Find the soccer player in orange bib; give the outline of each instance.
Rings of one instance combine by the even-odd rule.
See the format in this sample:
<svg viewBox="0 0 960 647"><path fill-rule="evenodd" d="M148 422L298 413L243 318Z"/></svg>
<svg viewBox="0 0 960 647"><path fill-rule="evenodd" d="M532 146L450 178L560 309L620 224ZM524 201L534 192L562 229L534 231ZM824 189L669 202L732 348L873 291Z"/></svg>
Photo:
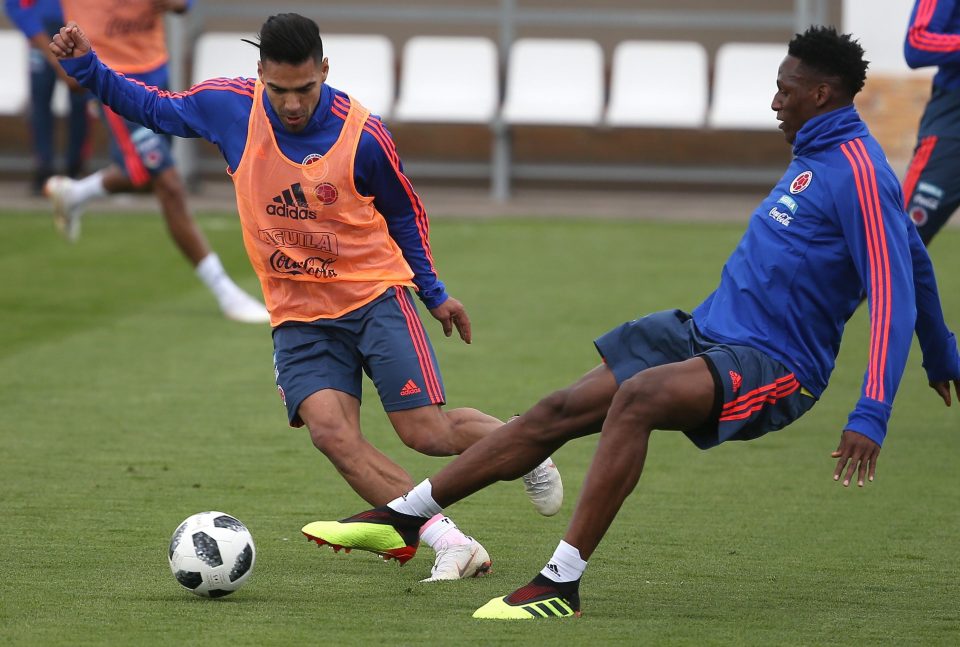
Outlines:
<svg viewBox="0 0 960 647"><path fill-rule="evenodd" d="M233 320L249 323L266 323L270 318L263 305L236 285L225 271L218 256L212 250L188 209L185 190L171 153L170 138L140 124L129 121L104 105L103 114L110 136L112 165L80 180L55 175L46 182L45 191L52 201L55 221L60 231L71 242L79 237L81 216L89 201L105 195L150 188L158 199L169 233L180 250L194 267L197 275L215 297L223 314ZM83 18L87 36L102 60L128 78L159 90L168 86L168 54L165 41L164 14L168 12L183 13L192 4L192 0L127 0L121 3L104 0L61 0L66 21Z"/></svg>
<svg viewBox="0 0 960 647"><path fill-rule="evenodd" d="M124 79L102 63L79 27L72 23L60 30L50 47L68 72L120 115L159 131L185 137L204 137L221 148L235 186L244 244L262 286L273 327L277 384L292 427L307 426L314 445L326 455L346 481L367 502L380 506L414 487L410 475L363 437L359 423L362 372L374 382L387 415L402 442L421 453L440 457L458 454L502 424L500 420L470 408L443 410L445 395L436 358L411 296L411 287L449 337L455 328L464 342L471 343L471 324L463 304L449 296L434 267L426 212L403 169L390 135L381 121L350 96L325 84L329 68L316 23L295 13L270 16L259 32L258 78L212 78L182 93L171 94ZM438 552L428 581L457 579L485 574L490 568L490 557L477 541L464 535L449 518L438 514L422 525L417 536ZM528 494L540 514L555 515L562 503L562 482L549 456L522 478ZM384 546L381 555L405 561L414 554Z"/></svg>

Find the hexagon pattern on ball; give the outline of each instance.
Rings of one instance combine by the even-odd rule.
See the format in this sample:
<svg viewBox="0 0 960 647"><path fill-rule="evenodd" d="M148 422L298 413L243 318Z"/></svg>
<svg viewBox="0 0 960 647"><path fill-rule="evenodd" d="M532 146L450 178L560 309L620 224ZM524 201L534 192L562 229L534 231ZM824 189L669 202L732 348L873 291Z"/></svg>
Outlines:
<svg viewBox="0 0 960 647"><path fill-rule="evenodd" d="M223 597L237 590L249 580L252 574L256 556L256 551L252 536L244 524L231 515L216 511L208 511L192 515L182 522L173 533L168 550L168 559L171 570L178 583L186 589L199 596L213 598Z"/></svg>

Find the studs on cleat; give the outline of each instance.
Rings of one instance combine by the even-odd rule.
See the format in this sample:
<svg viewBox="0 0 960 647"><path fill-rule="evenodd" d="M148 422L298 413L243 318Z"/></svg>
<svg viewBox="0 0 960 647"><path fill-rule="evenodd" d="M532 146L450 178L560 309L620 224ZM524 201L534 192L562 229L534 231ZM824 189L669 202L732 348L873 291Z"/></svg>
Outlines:
<svg viewBox="0 0 960 647"><path fill-rule="evenodd" d="M386 562L395 558L401 567L414 556L416 552L416 547L405 546L406 547L383 553L374 552ZM346 547L336 544L332 544L318 537L303 533L308 541L315 542L320 547L325 546L330 546L336 554L342 550L346 554L351 553L353 547Z"/></svg>

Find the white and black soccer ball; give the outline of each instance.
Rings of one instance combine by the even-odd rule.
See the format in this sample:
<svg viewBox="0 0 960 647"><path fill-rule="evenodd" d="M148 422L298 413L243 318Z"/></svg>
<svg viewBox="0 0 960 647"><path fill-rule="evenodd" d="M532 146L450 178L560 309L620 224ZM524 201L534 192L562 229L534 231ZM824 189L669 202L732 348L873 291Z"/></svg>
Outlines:
<svg viewBox="0 0 960 647"><path fill-rule="evenodd" d="M191 515L179 525L171 538L168 555L170 568L175 578L182 586L198 596L216 598L225 596L239 589L252 575L256 552L252 536L244 524L234 517L218 511L208 511Z"/></svg>

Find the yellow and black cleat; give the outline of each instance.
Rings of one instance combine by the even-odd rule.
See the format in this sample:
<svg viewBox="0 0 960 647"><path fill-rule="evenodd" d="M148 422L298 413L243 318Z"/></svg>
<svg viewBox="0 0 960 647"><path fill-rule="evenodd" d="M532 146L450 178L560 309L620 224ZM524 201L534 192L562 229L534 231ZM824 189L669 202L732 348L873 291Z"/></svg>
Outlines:
<svg viewBox="0 0 960 647"><path fill-rule="evenodd" d="M492 599L474 612L473 618L484 619L511 620L576 617L581 616L578 588L579 580L571 583L555 583L539 574L534 580L507 596Z"/></svg>
<svg viewBox="0 0 960 647"><path fill-rule="evenodd" d="M398 513L385 506L338 521L320 521L309 523L302 528L302 533L310 540L316 542L318 546L329 545L338 553L341 548L348 552L353 549L362 550L380 555L384 560L395 559L402 565L415 556L419 542L419 527L428 520Z"/></svg>

